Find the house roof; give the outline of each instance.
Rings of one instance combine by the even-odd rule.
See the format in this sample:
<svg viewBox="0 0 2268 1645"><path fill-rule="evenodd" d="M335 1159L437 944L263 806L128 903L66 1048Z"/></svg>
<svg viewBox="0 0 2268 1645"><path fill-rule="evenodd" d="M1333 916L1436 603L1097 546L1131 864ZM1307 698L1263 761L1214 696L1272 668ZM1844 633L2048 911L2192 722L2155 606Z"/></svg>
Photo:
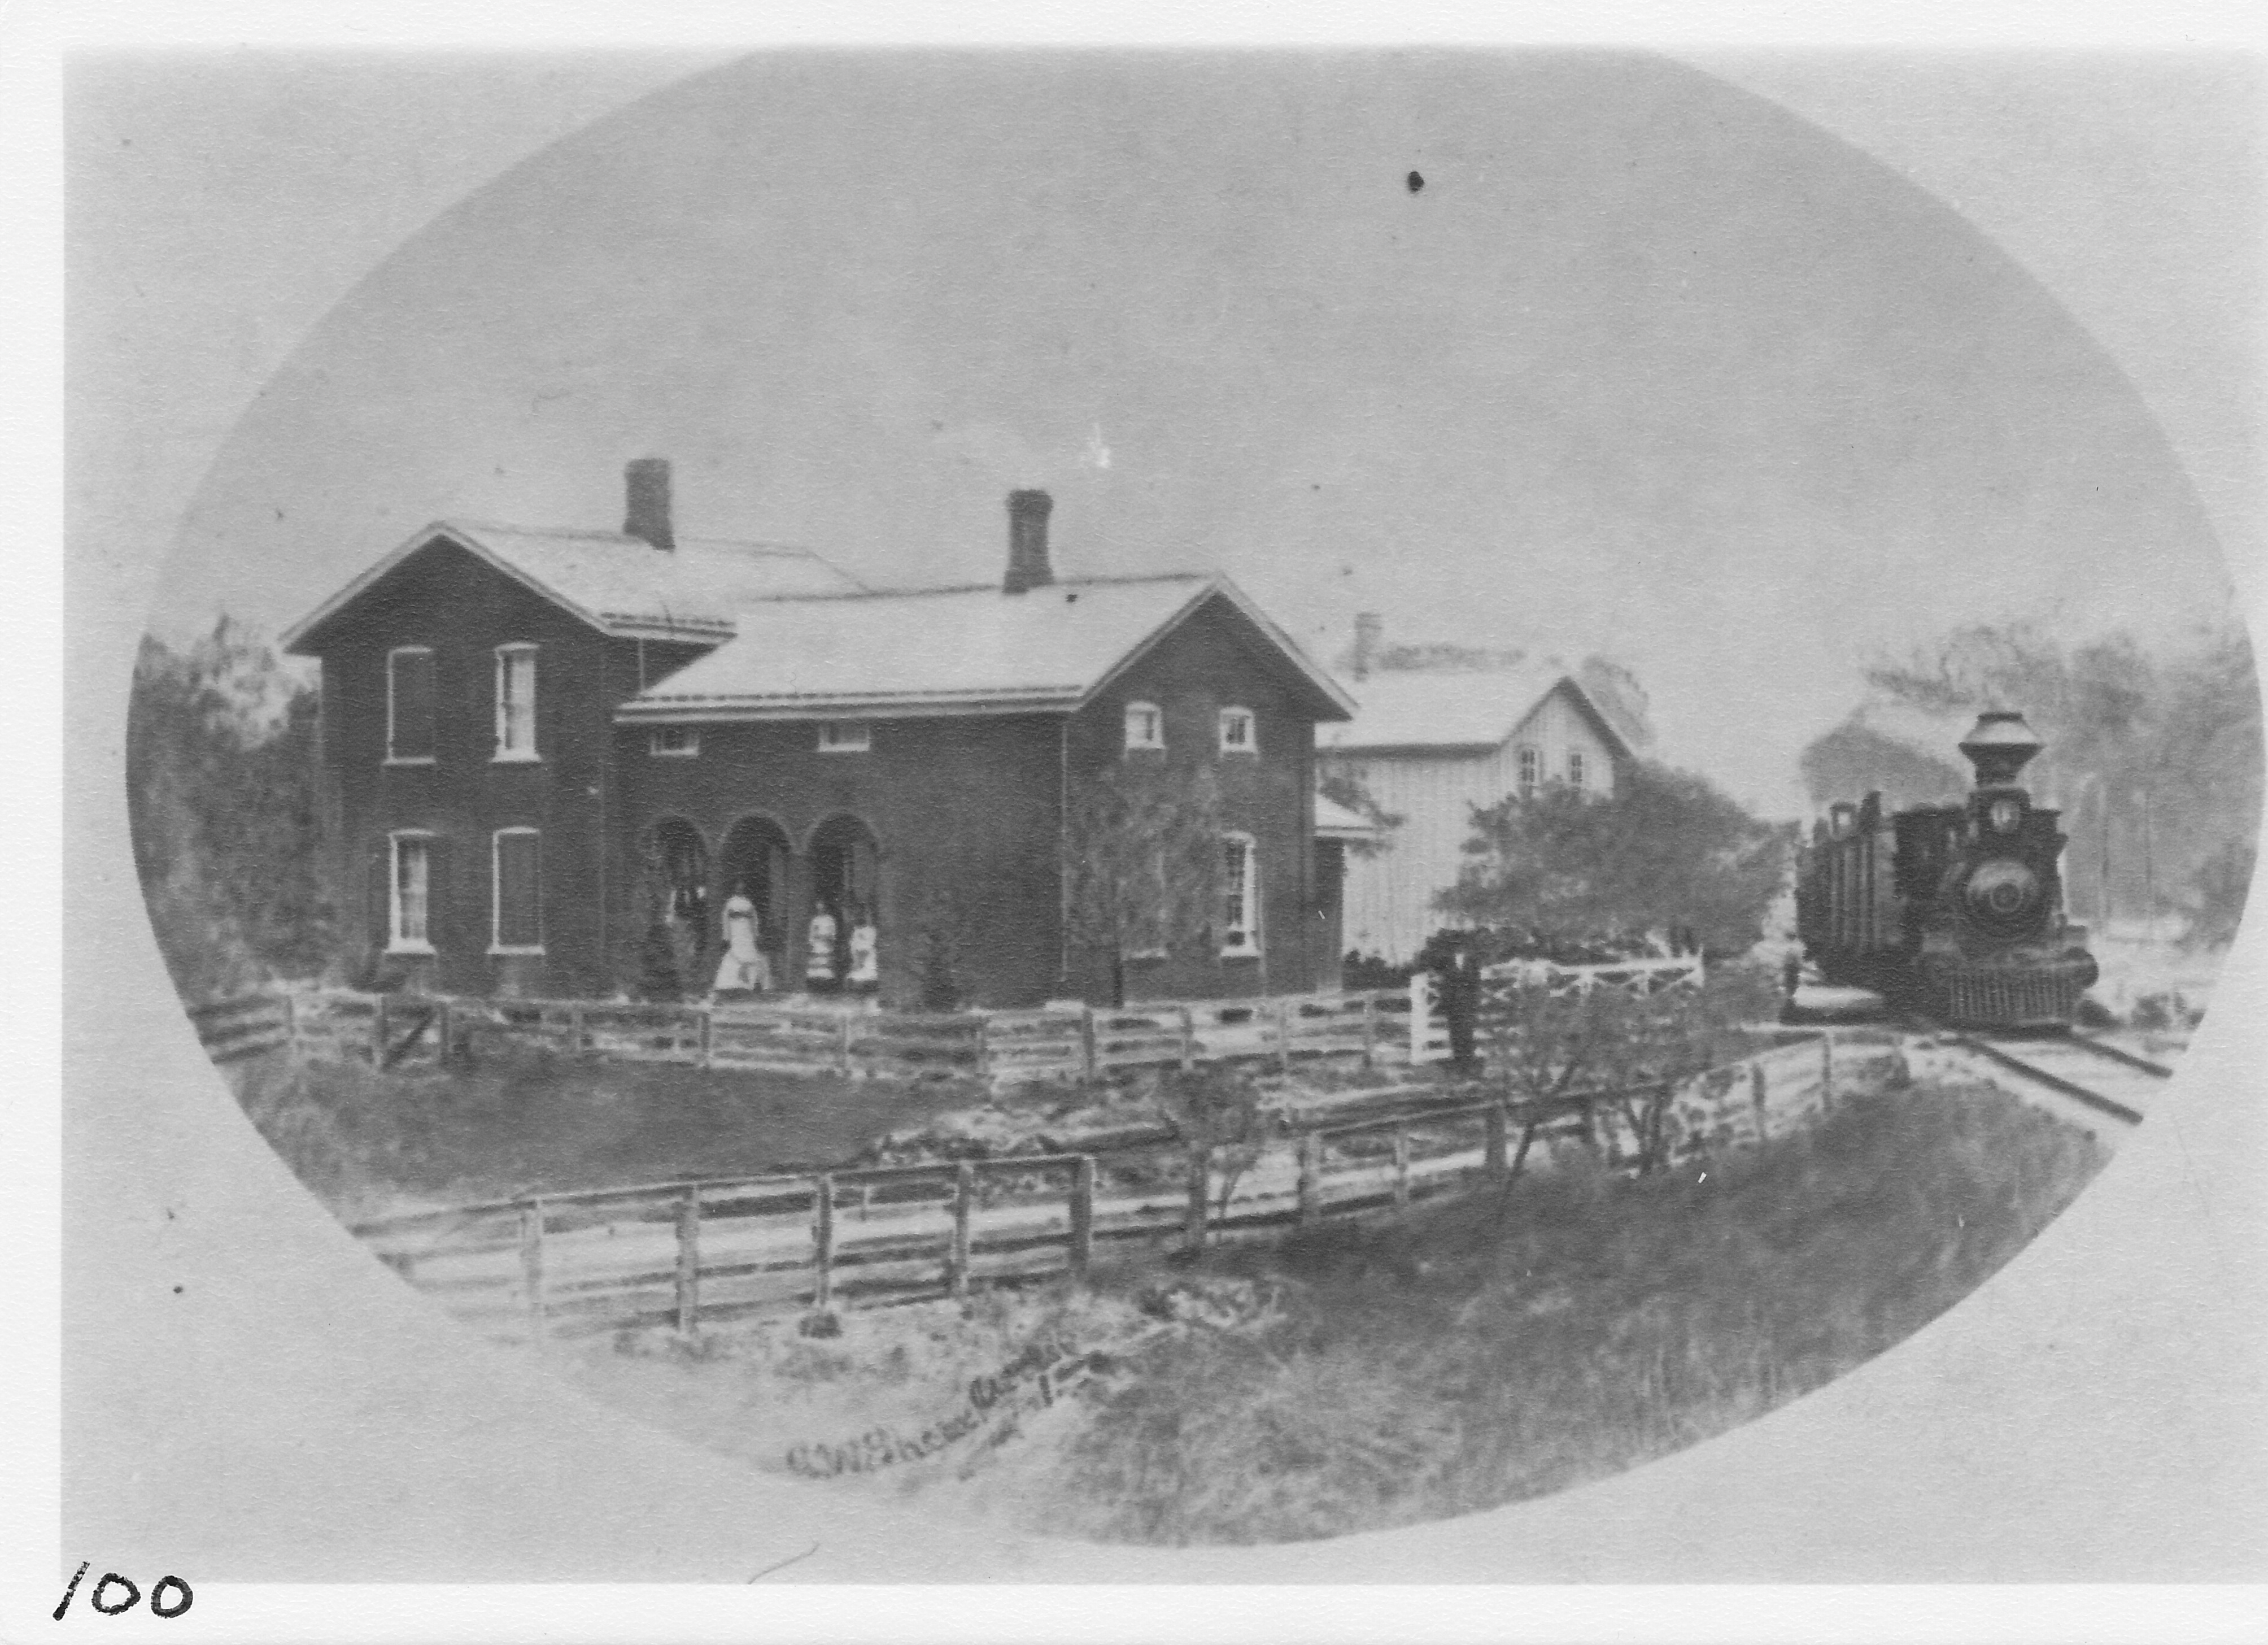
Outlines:
<svg viewBox="0 0 2268 1645"><path fill-rule="evenodd" d="M1367 817L1319 793L1315 798L1314 837L1318 838L1363 841L1377 840L1383 831Z"/></svg>
<svg viewBox="0 0 2268 1645"><path fill-rule="evenodd" d="M647 721L1061 711L1081 705L1200 606L1219 598L1238 611L1305 687L1320 718L1342 719L1353 706L1344 691L1224 576L1171 574L1150 577L1071 579L1009 595L996 585L867 594L751 606L739 614L736 638L641 692L616 711L619 719Z"/></svg>
<svg viewBox="0 0 2268 1645"><path fill-rule="evenodd" d="M1552 691L1564 690L1616 757L1632 757L1627 743L1572 675L1557 668L1457 672L1389 672L1366 678L1353 688L1359 711L1348 724L1317 727L1318 748L1327 752L1382 751L1448 751L1476 753L1501 747Z"/></svg>
<svg viewBox="0 0 2268 1645"><path fill-rule="evenodd" d="M864 586L808 550L777 544L680 538L674 550L659 550L640 538L608 532L534 529L476 521L443 520L426 526L335 594L283 636L284 650L299 652L364 593L405 560L440 539L454 543L594 627L620 637L722 640L734 633L740 612L769 601L859 592Z"/></svg>

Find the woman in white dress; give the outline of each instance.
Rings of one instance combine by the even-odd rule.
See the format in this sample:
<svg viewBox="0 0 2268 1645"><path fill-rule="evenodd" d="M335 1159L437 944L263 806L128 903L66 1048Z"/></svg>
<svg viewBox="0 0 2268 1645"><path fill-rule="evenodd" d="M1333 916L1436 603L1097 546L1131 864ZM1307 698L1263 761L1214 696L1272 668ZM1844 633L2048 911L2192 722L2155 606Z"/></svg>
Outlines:
<svg viewBox="0 0 2268 1645"><path fill-rule="evenodd" d="M853 994L870 996L877 992L879 984L878 933L870 910L857 906L850 913L851 928L849 939L847 983Z"/></svg>
<svg viewBox="0 0 2268 1645"><path fill-rule="evenodd" d="M835 914L823 904L815 910L809 923L806 964L806 982L814 993L830 993L836 991L837 978L836 948L838 928Z"/></svg>
<svg viewBox="0 0 2268 1645"><path fill-rule="evenodd" d="M711 992L716 994L736 992L760 993L769 990L768 966L759 943L759 920L755 907L745 883L727 900L722 913L727 945Z"/></svg>

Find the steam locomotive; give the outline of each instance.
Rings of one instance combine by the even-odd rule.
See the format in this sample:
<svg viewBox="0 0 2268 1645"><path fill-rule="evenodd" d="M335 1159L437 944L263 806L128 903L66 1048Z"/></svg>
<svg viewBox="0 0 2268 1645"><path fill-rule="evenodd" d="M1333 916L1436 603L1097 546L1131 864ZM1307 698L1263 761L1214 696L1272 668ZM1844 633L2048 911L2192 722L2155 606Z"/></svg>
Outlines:
<svg viewBox="0 0 2268 1645"><path fill-rule="evenodd" d="M2043 745L2017 712L1986 712L1958 747L1975 770L1975 787L1962 804L1918 807L1885 815L1877 793L1858 804L1837 803L1800 854L1797 890L1798 932L1807 956L1827 982L1873 990L1896 1008L1972 1028L2068 1027L2099 969L2086 943L2087 931L2066 918L2058 864L2065 843L2056 810L2036 806L2017 778Z"/></svg>

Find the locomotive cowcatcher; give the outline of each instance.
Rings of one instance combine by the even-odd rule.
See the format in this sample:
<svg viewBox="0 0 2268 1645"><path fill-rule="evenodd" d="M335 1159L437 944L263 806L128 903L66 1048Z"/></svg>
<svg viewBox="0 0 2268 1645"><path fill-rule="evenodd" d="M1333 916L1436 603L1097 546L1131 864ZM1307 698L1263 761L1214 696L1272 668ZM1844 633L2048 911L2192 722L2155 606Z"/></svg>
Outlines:
<svg viewBox="0 0 2268 1645"><path fill-rule="evenodd" d="M1984 712L1959 747L1975 769L1975 787L1962 804L1917 807L1884 816L1879 793L1833 806L1800 856L1797 890L1798 931L1807 956L1827 982L1877 992L1893 1007L1973 1028L2068 1027L2098 972L2083 928L2066 919L2058 866L2065 841L2055 809L2036 806L2017 778L2043 746L2019 712Z"/></svg>

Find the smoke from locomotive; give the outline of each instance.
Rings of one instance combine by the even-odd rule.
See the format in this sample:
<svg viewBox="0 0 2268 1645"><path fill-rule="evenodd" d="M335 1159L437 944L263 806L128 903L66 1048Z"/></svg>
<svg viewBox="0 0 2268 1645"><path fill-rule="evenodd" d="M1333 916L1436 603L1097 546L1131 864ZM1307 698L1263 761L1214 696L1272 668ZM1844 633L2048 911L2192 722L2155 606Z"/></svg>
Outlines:
<svg viewBox="0 0 2268 1645"><path fill-rule="evenodd" d="M2087 931L2066 918L2059 865L2065 842L2056 809L2036 807L2018 778L2042 745L2019 712L1985 712L1959 747L1975 771L1975 787L1962 804L1914 808L1885 816L1876 793L1857 806L1837 802L1801 854L1797 887L1798 929L1807 956L1828 982L1878 992L1894 1007L1967 1026L2010 1028L2068 1025L2099 970L2086 944Z"/></svg>

